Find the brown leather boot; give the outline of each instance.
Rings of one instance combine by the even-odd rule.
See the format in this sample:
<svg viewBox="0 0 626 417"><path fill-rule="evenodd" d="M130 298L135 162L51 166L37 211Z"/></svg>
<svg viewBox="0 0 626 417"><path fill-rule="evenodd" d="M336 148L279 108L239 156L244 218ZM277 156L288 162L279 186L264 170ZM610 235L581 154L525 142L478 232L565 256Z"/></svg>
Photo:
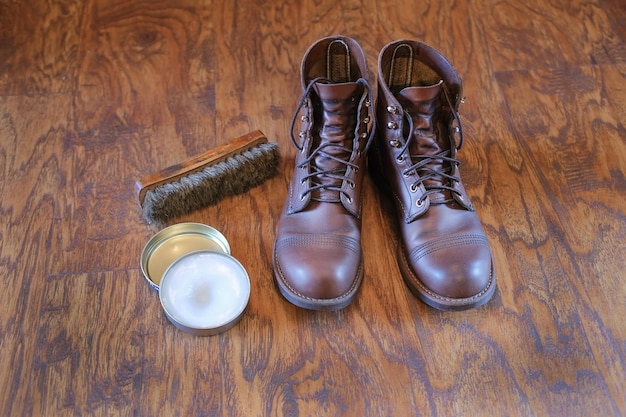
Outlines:
<svg viewBox="0 0 626 417"><path fill-rule="evenodd" d="M378 68L379 75L377 113L379 132L369 153L369 167L375 180L392 195L398 211L401 247L399 251L399 264L404 280L413 293L428 305L441 310L461 310L479 306L487 302L494 294L496 282L491 250L478 217L462 184L456 155L462 144L462 132L457 111L461 96L462 84L453 67L439 52L424 44L408 40L400 40L386 45L379 55Z"/></svg>
<svg viewBox="0 0 626 417"><path fill-rule="evenodd" d="M361 221L361 184L364 173L367 149L372 138L374 121L366 60L362 49L353 39L337 36L319 40L308 49L302 61L301 76L303 95L291 124L291 139L298 151L285 205L280 218L274 246L274 268L277 285L284 297L297 306L317 310L335 310L347 306L356 296L364 274L360 241ZM296 120L300 127L298 135L294 134Z"/></svg>

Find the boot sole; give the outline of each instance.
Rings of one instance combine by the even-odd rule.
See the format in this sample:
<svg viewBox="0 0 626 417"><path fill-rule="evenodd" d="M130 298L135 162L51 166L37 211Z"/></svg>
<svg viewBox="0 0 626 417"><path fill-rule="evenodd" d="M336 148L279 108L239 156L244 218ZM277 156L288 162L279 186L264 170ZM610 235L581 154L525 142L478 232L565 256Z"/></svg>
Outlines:
<svg viewBox="0 0 626 417"><path fill-rule="evenodd" d="M361 286L364 274L364 267L362 257L358 269L356 278L348 291L340 296L329 299L319 299L308 297L298 293L291 289L275 264L274 269L275 282L280 292L287 301L298 307L310 310L325 311L334 311L342 309L348 306L355 298Z"/></svg>

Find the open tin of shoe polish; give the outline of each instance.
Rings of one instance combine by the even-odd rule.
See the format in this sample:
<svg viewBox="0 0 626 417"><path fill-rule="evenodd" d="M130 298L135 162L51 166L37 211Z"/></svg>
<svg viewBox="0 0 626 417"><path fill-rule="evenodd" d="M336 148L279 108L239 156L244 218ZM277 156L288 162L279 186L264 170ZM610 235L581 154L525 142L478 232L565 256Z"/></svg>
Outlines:
<svg viewBox="0 0 626 417"><path fill-rule="evenodd" d="M189 333L202 336L217 334L233 327L240 319L247 305L250 295L250 282L248 274L240 262L230 255L230 246L225 237L217 230L207 225L196 223L181 223L166 228L154 235L143 248L141 259L141 269L149 284L158 291L162 307L168 319L178 328Z"/></svg>
<svg viewBox="0 0 626 417"><path fill-rule="evenodd" d="M160 287L159 296L163 309L170 322L183 331L200 336L207 336L217 334L232 328L240 319L247 305L250 294L250 281L246 270L234 257L222 252L203 250L189 253L174 261L166 271L163 276Z"/></svg>

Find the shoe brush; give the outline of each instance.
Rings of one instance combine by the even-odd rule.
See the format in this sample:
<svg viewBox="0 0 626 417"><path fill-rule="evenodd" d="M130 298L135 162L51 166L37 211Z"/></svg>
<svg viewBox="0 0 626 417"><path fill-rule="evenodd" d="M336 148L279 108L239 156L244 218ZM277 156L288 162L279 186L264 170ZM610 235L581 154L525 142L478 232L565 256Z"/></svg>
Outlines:
<svg viewBox="0 0 626 417"><path fill-rule="evenodd" d="M278 145L269 142L261 131L254 131L205 152L192 158L149 175L137 181L135 185L135 195L142 210L143 218L149 223L163 224L176 217L217 203L225 197L241 194L259 185L276 173L280 160Z"/></svg>

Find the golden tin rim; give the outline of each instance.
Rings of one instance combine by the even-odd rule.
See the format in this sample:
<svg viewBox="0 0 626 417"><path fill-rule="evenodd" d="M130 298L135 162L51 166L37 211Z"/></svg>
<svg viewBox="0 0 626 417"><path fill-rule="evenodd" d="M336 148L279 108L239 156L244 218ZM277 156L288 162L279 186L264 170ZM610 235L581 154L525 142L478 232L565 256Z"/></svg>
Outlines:
<svg viewBox="0 0 626 417"><path fill-rule="evenodd" d="M222 233L213 227L199 223L187 222L177 224L164 228L150 238L142 250L140 265L143 275L152 287L159 290L162 277L170 265L179 258L189 253L201 250L211 250L225 253L229 255L231 250L228 241Z"/></svg>

